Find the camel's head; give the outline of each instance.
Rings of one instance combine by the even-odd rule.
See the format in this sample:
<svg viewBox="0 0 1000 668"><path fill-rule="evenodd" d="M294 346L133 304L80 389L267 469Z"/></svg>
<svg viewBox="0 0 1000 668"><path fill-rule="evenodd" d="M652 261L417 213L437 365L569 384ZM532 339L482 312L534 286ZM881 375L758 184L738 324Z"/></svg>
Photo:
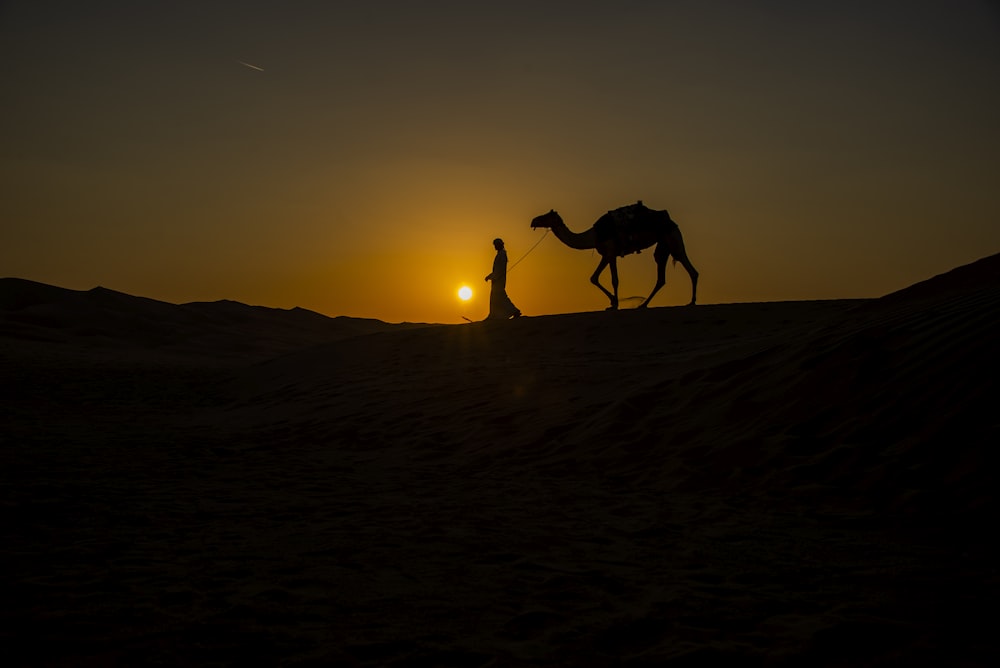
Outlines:
<svg viewBox="0 0 1000 668"><path fill-rule="evenodd" d="M558 213L551 209L549 212L538 216L533 219L531 223L531 229L544 228L551 228L564 223Z"/></svg>

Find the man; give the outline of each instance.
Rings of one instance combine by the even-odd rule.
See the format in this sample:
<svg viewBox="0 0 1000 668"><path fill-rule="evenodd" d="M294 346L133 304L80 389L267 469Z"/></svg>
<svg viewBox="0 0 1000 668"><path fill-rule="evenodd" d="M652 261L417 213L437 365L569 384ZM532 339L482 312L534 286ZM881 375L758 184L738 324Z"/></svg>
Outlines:
<svg viewBox="0 0 1000 668"><path fill-rule="evenodd" d="M508 259L502 239L498 238L492 242L497 252L494 260L492 273L485 277L486 282L491 282L490 305L490 312L486 319L506 319L519 317L521 313L506 294L506 276Z"/></svg>

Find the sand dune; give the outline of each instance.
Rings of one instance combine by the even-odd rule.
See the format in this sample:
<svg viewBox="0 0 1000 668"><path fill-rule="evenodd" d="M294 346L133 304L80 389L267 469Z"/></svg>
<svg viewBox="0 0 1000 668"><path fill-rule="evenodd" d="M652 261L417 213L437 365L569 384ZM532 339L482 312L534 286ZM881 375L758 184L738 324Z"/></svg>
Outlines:
<svg viewBox="0 0 1000 668"><path fill-rule="evenodd" d="M22 355L32 349L25 342L43 342L46 346L33 349L53 353L63 351L74 357L83 349L98 357L112 358L126 356L135 359L146 358L156 363L172 357L176 360L195 358L200 364L212 359L225 364L243 364L306 346L394 328L403 329L420 326L416 324L391 325L377 320L345 317L330 318L309 310L298 308L287 310L248 305L233 301L197 302L178 305L130 295L100 287L87 291L69 290L22 279L4 278L0 280L0 321L4 328L4 345L19 345Z"/></svg>
<svg viewBox="0 0 1000 668"><path fill-rule="evenodd" d="M992 639L992 608L997 598L995 468L1000 422L991 400L1000 338L1000 256L993 256L878 299L731 304L521 318L515 321L412 327L221 303L177 306L99 290L81 294L8 278L1 284L3 396L3 645L38 664L239 663L498 666L547 665L993 665L1000 656Z"/></svg>

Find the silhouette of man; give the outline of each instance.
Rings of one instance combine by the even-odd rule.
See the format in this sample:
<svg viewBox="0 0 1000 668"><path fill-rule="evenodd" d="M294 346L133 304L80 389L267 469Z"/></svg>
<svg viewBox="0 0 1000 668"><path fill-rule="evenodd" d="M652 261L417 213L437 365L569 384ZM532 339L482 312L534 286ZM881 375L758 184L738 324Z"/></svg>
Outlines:
<svg viewBox="0 0 1000 668"><path fill-rule="evenodd" d="M485 277L486 281L491 282L490 305L490 312L486 319L506 319L519 317L522 313L512 302L506 292L506 277L508 260L502 239L498 238L492 242L497 252L494 260L492 273Z"/></svg>

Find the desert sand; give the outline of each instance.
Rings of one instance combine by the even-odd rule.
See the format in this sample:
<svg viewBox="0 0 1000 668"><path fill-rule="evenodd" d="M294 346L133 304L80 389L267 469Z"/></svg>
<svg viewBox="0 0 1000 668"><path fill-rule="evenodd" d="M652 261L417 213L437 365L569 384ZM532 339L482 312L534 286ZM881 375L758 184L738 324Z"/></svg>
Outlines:
<svg viewBox="0 0 1000 668"><path fill-rule="evenodd" d="M1000 665L995 630L998 583L996 470L1000 415L993 395L1000 337L1000 254L877 299L722 304L544 316L457 325L403 325L225 303L175 305L100 289L77 292L16 279L0 280L0 453L2 648L3 665L312 665L363 666Z"/></svg>

